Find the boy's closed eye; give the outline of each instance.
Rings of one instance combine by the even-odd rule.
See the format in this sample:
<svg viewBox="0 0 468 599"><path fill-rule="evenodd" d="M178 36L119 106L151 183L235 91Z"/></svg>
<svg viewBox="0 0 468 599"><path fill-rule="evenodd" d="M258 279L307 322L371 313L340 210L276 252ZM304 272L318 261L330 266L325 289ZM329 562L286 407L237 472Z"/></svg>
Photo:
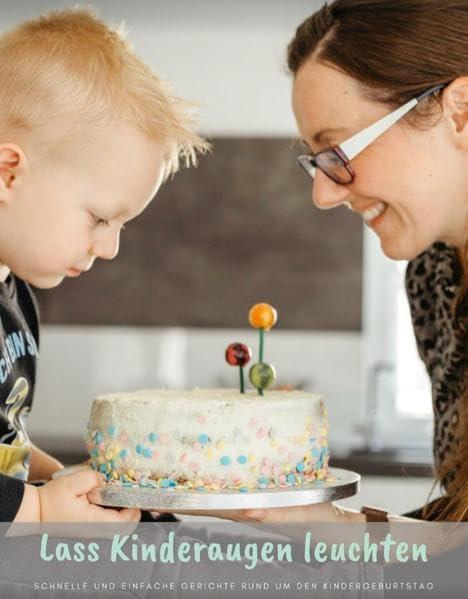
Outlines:
<svg viewBox="0 0 468 599"><path fill-rule="evenodd" d="M106 219L98 216L92 213L90 213L92 219L94 224L97 226L102 226L107 227L111 224L110 223L109 219ZM125 225L122 224L120 228L121 230L125 230Z"/></svg>
<svg viewBox="0 0 468 599"><path fill-rule="evenodd" d="M102 225L107 226L109 225L109 221L98 216L93 214L91 214L91 216L95 225Z"/></svg>

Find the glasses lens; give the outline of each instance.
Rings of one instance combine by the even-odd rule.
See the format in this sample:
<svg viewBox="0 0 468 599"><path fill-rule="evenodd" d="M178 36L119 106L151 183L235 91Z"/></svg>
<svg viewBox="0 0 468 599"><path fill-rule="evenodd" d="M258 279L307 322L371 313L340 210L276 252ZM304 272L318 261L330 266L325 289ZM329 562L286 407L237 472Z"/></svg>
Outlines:
<svg viewBox="0 0 468 599"><path fill-rule="evenodd" d="M346 167L344 160L333 150L327 150L320 153L315 156L315 160L317 167L325 173L332 180L340 184L346 184L352 182L352 176Z"/></svg>
<svg viewBox="0 0 468 599"><path fill-rule="evenodd" d="M316 173L316 169L315 162L313 157L309 155L302 155L297 158L298 165L312 178L314 178Z"/></svg>

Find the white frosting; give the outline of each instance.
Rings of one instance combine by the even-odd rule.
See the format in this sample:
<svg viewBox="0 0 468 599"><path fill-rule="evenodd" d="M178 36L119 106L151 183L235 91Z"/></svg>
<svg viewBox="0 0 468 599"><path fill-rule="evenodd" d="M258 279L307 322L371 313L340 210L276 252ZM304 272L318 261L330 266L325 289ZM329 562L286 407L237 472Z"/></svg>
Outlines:
<svg viewBox="0 0 468 599"><path fill-rule="evenodd" d="M104 395L96 398L92 406L88 430L88 444L95 466L107 472L109 477L120 478L130 470L155 480L166 479L181 484L186 480L195 486L202 481L205 486L212 484L231 487L247 485L249 489L260 486L276 484L289 474L299 479L302 474L326 468L328 455L327 446L327 415L321 395L297 391L267 391L262 398L253 391L242 394L232 389L197 389L181 391L161 389Z"/></svg>

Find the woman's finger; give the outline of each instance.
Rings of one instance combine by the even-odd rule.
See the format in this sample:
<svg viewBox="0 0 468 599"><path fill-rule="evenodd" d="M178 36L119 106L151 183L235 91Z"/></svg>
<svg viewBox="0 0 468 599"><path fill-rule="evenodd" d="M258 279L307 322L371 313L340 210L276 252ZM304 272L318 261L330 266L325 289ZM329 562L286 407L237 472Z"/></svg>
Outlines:
<svg viewBox="0 0 468 599"><path fill-rule="evenodd" d="M263 521L267 515L267 511L266 510L258 509L247 509L249 510L244 510L244 514L248 519L252 519L258 521Z"/></svg>

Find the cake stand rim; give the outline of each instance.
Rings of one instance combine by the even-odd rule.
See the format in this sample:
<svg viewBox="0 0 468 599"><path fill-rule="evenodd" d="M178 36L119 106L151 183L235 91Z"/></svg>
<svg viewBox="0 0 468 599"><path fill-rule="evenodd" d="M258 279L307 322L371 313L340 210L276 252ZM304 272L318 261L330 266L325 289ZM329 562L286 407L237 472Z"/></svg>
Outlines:
<svg viewBox="0 0 468 599"><path fill-rule="evenodd" d="M309 488L299 487L289 487L285 489L266 489L246 493L230 490L216 492L210 491L159 489L145 487L140 489L136 489L109 484L94 489L88 494L88 498L91 503L108 507L132 507L150 511L193 511L207 512L215 510L227 510L261 508L290 507L338 500L353 496L359 492L361 476L356 472L340 468L330 468L329 473L340 478L334 482L316 481Z"/></svg>

